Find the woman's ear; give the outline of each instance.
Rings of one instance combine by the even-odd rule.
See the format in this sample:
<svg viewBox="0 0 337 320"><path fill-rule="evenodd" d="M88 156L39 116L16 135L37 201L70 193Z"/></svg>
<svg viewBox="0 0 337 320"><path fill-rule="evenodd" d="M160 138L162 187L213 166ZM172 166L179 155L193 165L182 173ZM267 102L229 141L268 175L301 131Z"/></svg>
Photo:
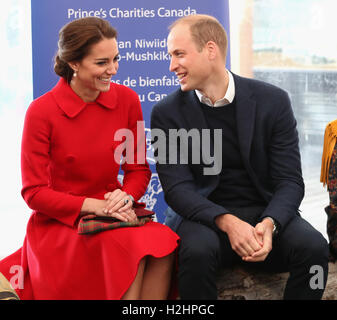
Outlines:
<svg viewBox="0 0 337 320"><path fill-rule="evenodd" d="M79 67L79 63L77 62L69 62L68 64L71 69L75 72L77 72Z"/></svg>

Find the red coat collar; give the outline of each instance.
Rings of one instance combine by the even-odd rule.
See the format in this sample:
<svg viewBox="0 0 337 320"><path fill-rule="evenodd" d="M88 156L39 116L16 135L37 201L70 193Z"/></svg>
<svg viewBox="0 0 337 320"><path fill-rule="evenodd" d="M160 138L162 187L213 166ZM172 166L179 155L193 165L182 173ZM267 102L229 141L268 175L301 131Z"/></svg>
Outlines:
<svg viewBox="0 0 337 320"><path fill-rule="evenodd" d="M76 116L85 108L88 103L84 102L72 89L68 83L62 77L51 91L58 105L67 115L67 116L72 118ZM109 92L101 92L95 102L109 109L115 109L117 102L117 96L115 86L113 83L111 83Z"/></svg>

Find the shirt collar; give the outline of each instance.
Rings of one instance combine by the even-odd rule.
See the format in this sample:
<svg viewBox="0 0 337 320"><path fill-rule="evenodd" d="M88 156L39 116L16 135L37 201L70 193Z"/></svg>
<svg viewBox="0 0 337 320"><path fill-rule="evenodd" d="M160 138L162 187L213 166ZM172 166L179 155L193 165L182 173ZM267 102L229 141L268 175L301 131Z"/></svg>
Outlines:
<svg viewBox="0 0 337 320"><path fill-rule="evenodd" d="M228 87L225 95L222 99L218 100L213 104L210 99L202 94L199 90L195 90L196 94L198 97L200 102L212 107L217 107L226 105L232 103L234 99L235 95L235 87L233 75L226 69L227 75L228 73L228 78L229 82L228 83Z"/></svg>
<svg viewBox="0 0 337 320"><path fill-rule="evenodd" d="M56 85L51 91L59 107L66 113L68 117L72 118L78 115L85 107L87 105L93 103L86 103L77 95L66 81L65 79L61 78ZM101 105L106 108L111 109L115 108L117 104L117 98L115 86L111 83L109 91L105 92L101 92L97 98L94 103Z"/></svg>

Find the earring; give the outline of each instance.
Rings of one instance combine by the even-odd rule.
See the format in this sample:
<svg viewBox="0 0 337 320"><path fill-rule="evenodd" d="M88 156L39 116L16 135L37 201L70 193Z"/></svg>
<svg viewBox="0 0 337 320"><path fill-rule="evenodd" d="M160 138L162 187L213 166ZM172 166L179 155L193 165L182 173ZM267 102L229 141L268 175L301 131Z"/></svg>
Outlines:
<svg viewBox="0 0 337 320"><path fill-rule="evenodd" d="M77 72L75 71L74 70L73 77L76 77L77 76Z"/></svg>

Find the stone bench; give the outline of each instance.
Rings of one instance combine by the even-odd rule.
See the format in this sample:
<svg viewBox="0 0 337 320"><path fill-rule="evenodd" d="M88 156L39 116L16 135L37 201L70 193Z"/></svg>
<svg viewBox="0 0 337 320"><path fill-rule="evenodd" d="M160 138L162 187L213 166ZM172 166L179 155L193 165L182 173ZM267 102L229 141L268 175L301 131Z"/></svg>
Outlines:
<svg viewBox="0 0 337 320"><path fill-rule="evenodd" d="M224 270L219 276L218 281L218 300L281 300L283 296L283 293L289 273L281 273L271 274L253 269L248 269L240 266L229 270L229 269ZM325 291L323 296L323 300L337 300L337 262L335 263L329 263L329 275Z"/></svg>

